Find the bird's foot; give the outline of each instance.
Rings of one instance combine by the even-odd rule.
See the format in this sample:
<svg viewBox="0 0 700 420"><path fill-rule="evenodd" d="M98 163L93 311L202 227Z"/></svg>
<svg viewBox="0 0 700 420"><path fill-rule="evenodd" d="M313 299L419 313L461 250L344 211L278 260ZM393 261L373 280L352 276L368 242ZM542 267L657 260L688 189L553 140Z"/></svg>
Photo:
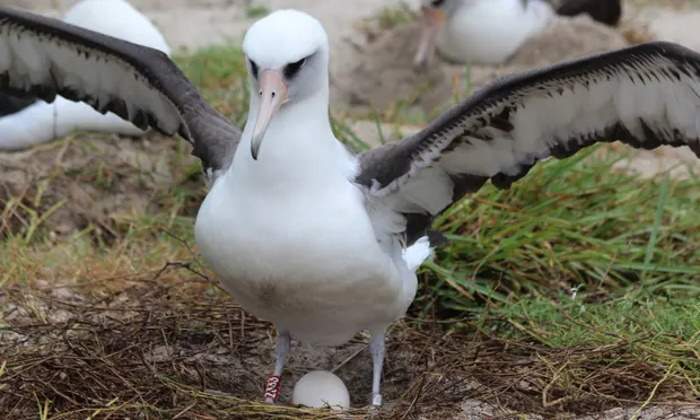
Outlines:
<svg viewBox="0 0 700 420"><path fill-rule="evenodd" d="M381 407L383 401L382 399L382 395L379 393L376 393L372 394L372 406L377 408L380 407Z"/></svg>
<svg viewBox="0 0 700 420"><path fill-rule="evenodd" d="M266 383L264 397L266 403L273 404L278 401L281 391L281 380L280 376L273 375L268 378Z"/></svg>

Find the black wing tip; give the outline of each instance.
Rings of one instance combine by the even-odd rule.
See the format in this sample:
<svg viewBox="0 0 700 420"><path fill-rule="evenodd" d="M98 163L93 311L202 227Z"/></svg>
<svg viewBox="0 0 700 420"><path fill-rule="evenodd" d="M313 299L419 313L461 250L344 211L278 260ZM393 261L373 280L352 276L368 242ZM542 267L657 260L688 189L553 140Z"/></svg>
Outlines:
<svg viewBox="0 0 700 420"><path fill-rule="evenodd" d="M438 231L432 230L428 230L426 235L428 239L430 247L434 248L446 245L449 241L445 235Z"/></svg>

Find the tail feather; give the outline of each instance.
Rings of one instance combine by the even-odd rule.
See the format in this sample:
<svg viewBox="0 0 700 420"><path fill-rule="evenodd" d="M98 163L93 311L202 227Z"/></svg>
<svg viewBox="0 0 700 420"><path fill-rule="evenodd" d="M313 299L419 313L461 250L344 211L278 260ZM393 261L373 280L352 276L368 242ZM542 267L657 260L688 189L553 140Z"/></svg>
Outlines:
<svg viewBox="0 0 700 420"><path fill-rule="evenodd" d="M411 246L403 250L403 258L407 265L410 271L416 271L432 254L432 250L431 243L427 235L415 241Z"/></svg>

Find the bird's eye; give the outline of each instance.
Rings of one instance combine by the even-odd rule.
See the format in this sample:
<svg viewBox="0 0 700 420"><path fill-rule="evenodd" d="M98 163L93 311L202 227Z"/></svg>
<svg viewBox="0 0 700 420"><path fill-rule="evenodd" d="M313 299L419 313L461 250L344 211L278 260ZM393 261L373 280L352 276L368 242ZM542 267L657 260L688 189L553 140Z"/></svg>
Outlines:
<svg viewBox="0 0 700 420"><path fill-rule="evenodd" d="M439 7L445 3L445 0L432 0L431 3L432 6L437 8L438 7Z"/></svg>
<svg viewBox="0 0 700 420"><path fill-rule="evenodd" d="M252 76L256 79L258 78L258 66L253 60L249 60Z"/></svg>
<svg viewBox="0 0 700 420"><path fill-rule="evenodd" d="M304 58L296 62L288 64L284 67L283 71L285 78L290 79L296 76L308 58Z"/></svg>

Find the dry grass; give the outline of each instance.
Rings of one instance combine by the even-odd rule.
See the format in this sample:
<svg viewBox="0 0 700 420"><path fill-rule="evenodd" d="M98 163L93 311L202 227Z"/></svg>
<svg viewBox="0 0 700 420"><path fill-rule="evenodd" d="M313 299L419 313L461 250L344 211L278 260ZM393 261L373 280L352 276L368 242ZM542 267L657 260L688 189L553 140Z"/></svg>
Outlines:
<svg viewBox="0 0 700 420"><path fill-rule="evenodd" d="M163 269L142 274L84 282L70 286L43 283L6 287L0 294L4 324L0 329L0 351L3 369L0 378L0 409L12 418L121 418L138 416L142 418L336 418L335 413L258 403L262 384L271 364L272 332L269 325L247 316L230 298L188 265L172 264ZM632 349L637 343L620 340L607 345L554 348L526 340L510 340L491 335L472 325L471 332L426 318L398 324L390 334L384 396L389 403L380 413L382 418L447 418L475 401L487 401L478 410L503 416L524 413L552 416L598 413L615 407L641 404L653 395L655 402L690 401L688 383L662 366L638 359ZM356 406L364 405L364 396L369 395L370 365L363 337L339 350L334 364L343 364L337 372L351 388ZM293 379L316 365L312 351L300 347L290 362L285 395ZM359 408L342 416L362 418L370 412Z"/></svg>

